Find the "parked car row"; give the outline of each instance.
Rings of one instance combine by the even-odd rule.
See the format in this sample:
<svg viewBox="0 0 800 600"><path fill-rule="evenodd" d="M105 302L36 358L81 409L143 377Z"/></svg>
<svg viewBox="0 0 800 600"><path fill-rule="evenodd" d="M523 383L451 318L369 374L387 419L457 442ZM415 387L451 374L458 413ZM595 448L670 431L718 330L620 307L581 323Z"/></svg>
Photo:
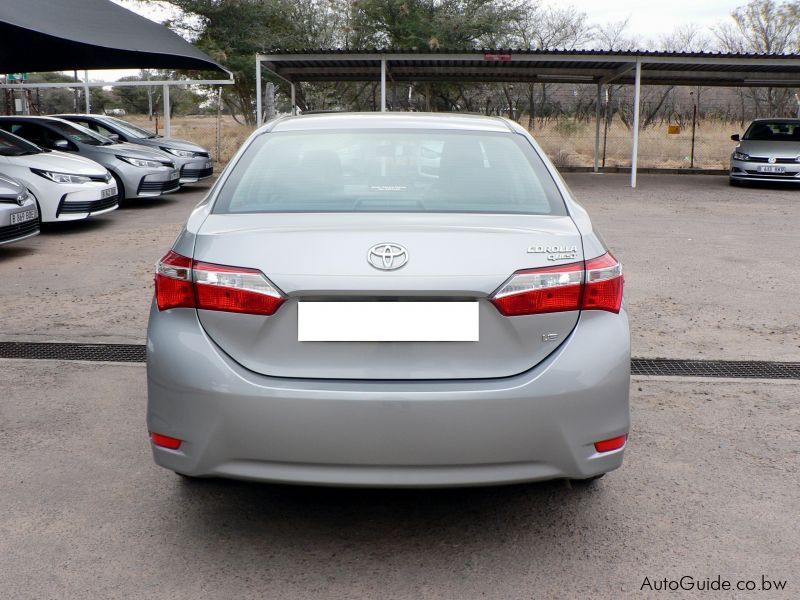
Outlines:
<svg viewBox="0 0 800 600"><path fill-rule="evenodd" d="M120 200L158 196L176 191L183 185L197 182L212 176L213 168L210 153L202 147L187 141L162 137L122 120L102 115L77 115L42 116L0 116L0 245L37 235L40 222L55 222L82 219L116 210Z"/></svg>

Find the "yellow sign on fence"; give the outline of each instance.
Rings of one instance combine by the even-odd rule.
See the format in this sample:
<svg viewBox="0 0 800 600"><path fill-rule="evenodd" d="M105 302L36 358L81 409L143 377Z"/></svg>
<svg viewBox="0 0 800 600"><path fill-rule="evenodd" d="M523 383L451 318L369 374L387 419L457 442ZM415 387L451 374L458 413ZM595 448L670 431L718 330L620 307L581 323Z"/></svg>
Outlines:
<svg viewBox="0 0 800 600"><path fill-rule="evenodd" d="M681 126L679 125L668 125L668 134L673 135L682 133L681 132Z"/></svg>

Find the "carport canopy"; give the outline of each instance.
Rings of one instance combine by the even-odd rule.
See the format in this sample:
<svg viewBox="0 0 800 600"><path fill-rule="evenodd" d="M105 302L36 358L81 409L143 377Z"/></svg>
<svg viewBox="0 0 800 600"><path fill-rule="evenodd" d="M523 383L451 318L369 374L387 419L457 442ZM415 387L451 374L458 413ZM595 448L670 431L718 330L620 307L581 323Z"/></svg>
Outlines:
<svg viewBox="0 0 800 600"><path fill-rule="evenodd" d="M88 87L116 85L163 85L165 133L170 136L169 86L192 84L212 84L223 85L233 83L231 73L194 46L164 26L149 20L108 0L0 0L0 73L15 73L70 70L147 68L224 71L229 79L172 80L141 82L83 82L80 86L86 88L86 111L90 112ZM76 87L68 83L4 83L0 89L20 89L42 87Z"/></svg>
<svg viewBox="0 0 800 600"><path fill-rule="evenodd" d="M800 87L800 54L741 54L638 51L570 50L490 49L455 51L447 50L423 51L318 49L297 51L273 50L256 56L257 92L257 120L262 122L262 71L267 72L289 83L294 113L295 83L302 82L344 81L381 81L381 110L386 111L386 81L403 82L487 82L584 83L597 85L594 171L598 171L602 86L612 83L634 85L634 113L632 133L631 186L636 188L641 85L756 87Z"/></svg>

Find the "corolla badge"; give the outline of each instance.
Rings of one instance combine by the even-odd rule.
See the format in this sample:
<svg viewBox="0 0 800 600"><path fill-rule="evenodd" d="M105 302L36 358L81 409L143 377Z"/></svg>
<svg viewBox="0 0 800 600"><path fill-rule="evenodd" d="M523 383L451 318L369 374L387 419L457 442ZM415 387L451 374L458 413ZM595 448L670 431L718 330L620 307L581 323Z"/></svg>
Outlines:
<svg viewBox="0 0 800 600"><path fill-rule="evenodd" d="M529 246L527 250L528 253L546 254L546 260L553 261L577 258L578 248L573 245L538 245L536 246Z"/></svg>
<svg viewBox="0 0 800 600"><path fill-rule="evenodd" d="M395 270L400 268L408 262L408 253L404 246L393 243L381 243L371 247L368 252L367 260L374 267L381 270Z"/></svg>

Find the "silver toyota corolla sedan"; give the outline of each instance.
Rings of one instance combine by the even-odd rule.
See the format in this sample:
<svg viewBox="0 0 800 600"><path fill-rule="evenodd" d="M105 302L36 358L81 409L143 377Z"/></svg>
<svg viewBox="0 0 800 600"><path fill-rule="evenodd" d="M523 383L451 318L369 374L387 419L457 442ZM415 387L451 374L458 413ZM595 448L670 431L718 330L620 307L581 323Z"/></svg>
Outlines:
<svg viewBox="0 0 800 600"><path fill-rule="evenodd" d="M453 486L520 482L559 478L589 480L621 466L629 428L629 327L622 299L623 271L540 148L524 129L504 119L473 116L377 113L299 116L275 121L254 132L192 215L170 251L157 263L148 335L148 429L156 463L184 475L225 477L291 483L366 486Z"/></svg>
<svg viewBox="0 0 800 600"><path fill-rule="evenodd" d="M753 121L741 138L738 134L731 136L732 140L739 142L731 157L730 182L734 185L747 181L754 182L760 181L800 183L800 119L758 119Z"/></svg>
<svg viewBox="0 0 800 600"><path fill-rule="evenodd" d="M104 115L66 114L58 117L83 126L99 134L117 141L135 144L163 151L169 154L172 158L180 172L180 184L187 184L195 183L213 176L213 164L209 151L202 147L189 141L175 138L166 138L153 132L123 120Z"/></svg>

